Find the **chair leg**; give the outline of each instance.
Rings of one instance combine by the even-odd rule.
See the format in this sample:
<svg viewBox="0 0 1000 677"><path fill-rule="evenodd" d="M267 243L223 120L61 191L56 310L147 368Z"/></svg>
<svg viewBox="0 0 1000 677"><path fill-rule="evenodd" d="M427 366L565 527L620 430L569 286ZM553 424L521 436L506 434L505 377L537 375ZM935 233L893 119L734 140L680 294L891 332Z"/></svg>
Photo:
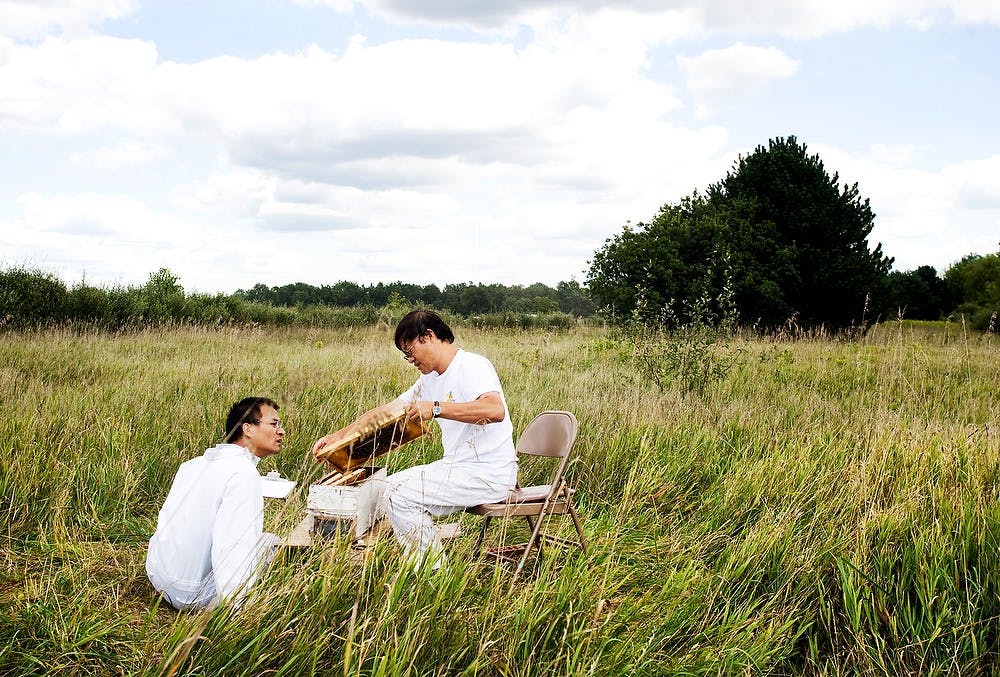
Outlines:
<svg viewBox="0 0 1000 677"><path fill-rule="evenodd" d="M528 525L529 531L534 532L535 530L535 522L530 515L525 515L525 518ZM541 537L542 535L539 528L539 536L537 545L540 556L542 553L542 544L545 539Z"/></svg>
<svg viewBox="0 0 1000 677"><path fill-rule="evenodd" d="M547 499L538 515L533 528L532 533L521 557L512 578L512 585L522 570L534 546L538 540L541 527L546 515L548 504Z"/></svg>
<svg viewBox="0 0 1000 677"><path fill-rule="evenodd" d="M583 532L577 513L571 502L568 507L570 513L579 538L579 545L582 551L586 554L586 546Z"/></svg>
<svg viewBox="0 0 1000 677"><path fill-rule="evenodd" d="M492 517L486 515L482 528L481 528L476 542L474 548L474 556L479 557L484 539Z"/></svg>

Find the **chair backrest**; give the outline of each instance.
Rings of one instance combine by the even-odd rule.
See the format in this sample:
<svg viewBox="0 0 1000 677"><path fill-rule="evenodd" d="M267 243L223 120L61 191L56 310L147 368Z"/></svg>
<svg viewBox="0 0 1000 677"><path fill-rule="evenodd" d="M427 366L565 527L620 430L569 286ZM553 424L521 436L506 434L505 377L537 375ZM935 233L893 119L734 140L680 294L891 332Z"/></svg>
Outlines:
<svg viewBox="0 0 1000 677"><path fill-rule="evenodd" d="M578 423L576 417L570 411L544 411L536 416L523 431L516 442L516 453L521 454L561 458L565 459L574 446L578 431Z"/></svg>

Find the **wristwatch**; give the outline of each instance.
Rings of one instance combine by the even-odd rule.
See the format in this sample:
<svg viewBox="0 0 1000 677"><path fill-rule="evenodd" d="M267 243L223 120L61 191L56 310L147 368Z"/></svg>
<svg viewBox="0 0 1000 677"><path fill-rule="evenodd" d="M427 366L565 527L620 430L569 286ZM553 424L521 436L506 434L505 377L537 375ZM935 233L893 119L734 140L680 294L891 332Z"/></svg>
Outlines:
<svg viewBox="0 0 1000 677"><path fill-rule="evenodd" d="M441 407L439 401L434 401L432 409L432 417L435 418L439 417L441 413Z"/></svg>

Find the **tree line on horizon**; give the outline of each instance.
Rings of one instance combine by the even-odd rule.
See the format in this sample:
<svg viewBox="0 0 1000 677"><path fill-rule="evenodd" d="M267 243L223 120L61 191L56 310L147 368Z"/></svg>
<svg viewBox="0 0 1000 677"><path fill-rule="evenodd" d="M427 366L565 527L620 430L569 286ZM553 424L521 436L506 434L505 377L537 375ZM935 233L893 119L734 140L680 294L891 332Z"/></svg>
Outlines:
<svg viewBox="0 0 1000 677"><path fill-rule="evenodd" d="M70 287L50 273L21 267L0 271L0 328L24 328L63 322L83 322L111 329L169 322L342 326L377 322L386 305L425 305L490 326L571 326L578 318L595 318L615 324L633 322L682 325L689 322L713 324L723 322L765 331L788 325L837 331L891 319L936 320L961 317L973 328L994 331L1000 306L1000 254L969 254L940 274L928 264L909 271L891 271L893 260L867 242L875 220L867 198L862 197L857 185L841 185L838 173L829 175L818 155L812 155L792 136L774 139L738 161L724 179L673 204L664 205L649 223L628 224L593 254L583 286L574 279L556 285L448 284L443 287L398 282L361 285L347 281L318 286L300 282L271 287L261 284L229 294L186 294L170 269L161 268L141 287L98 288L82 282Z"/></svg>
<svg viewBox="0 0 1000 677"><path fill-rule="evenodd" d="M418 285L400 281L362 285L347 281L340 281L334 284L316 286L300 282L270 287L260 283L248 290L237 290L236 295L247 300L287 307L318 305L341 307L368 305L378 307L386 306L393 297L404 299L411 303L446 310L462 316L507 312L522 313L543 313L562 312L578 317L591 317L596 311L596 306L585 289L575 280L560 282L554 287L539 283L526 286L476 283L453 283L440 288L436 284Z"/></svg>
<svg viewBox="0 0 1000 677"><path fill-rule="evenodd" d="M79 283L70 287L50 272L20 267L0 271L0 329L29 329L71 323L113 330L175 324L343 327L370 325L391 320L394 313L413 305L427 305L441 310L454 319L485 327L564 328L574 325L579 317L590 316L586 294L576 282L560 283L558 288L491 285L452 285L434 295L435 288L398 283L363 286L348 282L319 288L300 283L271 288L260 285L230 294L186 293L175 274L165 267L158 270L141 286L116 286L108 288ZM588 311L580 314L561 310L561 304L572 311Z"/></svg>
<svg viewBox="0 0 1000 677"><path fill-rule="evenodd" d="M555 288L539 283L529 287L465 283L446 286L443 291L434 285L422 286L400 282L364 285L348 282L319 286L300 283L269 287L262 284L230 294L187 294L169 269L156 270L142 286L102 288L81 283L69 287L50 272L22 267L0 270L0 329L24 329L76 322L111 330L168 323L217 324L303 325L332 327L374 324L382 318L381 309L394 304L429 306L465 318L478 318L482 324L492 326L570 326L580 319L614 320L591 294L589 289L575 281L561 282ZM1000 305L1000 255L969 254L940 276L932 266L921 266L911 271L890 271L884 278L882 310L869 316L872 322L896 319L935 320L965 318L970 326L984 330L996 330L996 315Z"/></svg>

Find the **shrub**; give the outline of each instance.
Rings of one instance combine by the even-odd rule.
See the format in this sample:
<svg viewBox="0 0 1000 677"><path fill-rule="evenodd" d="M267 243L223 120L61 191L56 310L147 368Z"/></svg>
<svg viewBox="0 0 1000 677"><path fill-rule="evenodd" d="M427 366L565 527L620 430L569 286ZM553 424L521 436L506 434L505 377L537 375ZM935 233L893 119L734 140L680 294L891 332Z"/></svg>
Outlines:
<svg viewBox="0 0 1000 677"><path fill-rule="evenodd" d="M631 318L621 330L622 339L629 349L638 371L652 382L663 392L668 392L676 382L683 394L693 392L702 393L709 384L724 379L738 357L728 347L727 340L736 325L736 313L728 283L717 298L710 298L706 293L692 301L682 301L682 311L678 312L673 304L668 304L655 313L648 312L641 298Z"/></svg>
<svg viewBox="0 0 1000 677"><path fill-rule="evenodd" d="M0 328L23 328L49 325L66 318L67 290L64 284L53 275L36 269L16 268L0 272Z"/></svg>
<svg viewBox="0 0 1000 677"><path fill-rule="evenodd" d="M466 323L478 328L501 329L568 329L576 326L576 319L568 313L556 311L544 313L510 312L503 312L475 315L469 318Z"/></svg>

